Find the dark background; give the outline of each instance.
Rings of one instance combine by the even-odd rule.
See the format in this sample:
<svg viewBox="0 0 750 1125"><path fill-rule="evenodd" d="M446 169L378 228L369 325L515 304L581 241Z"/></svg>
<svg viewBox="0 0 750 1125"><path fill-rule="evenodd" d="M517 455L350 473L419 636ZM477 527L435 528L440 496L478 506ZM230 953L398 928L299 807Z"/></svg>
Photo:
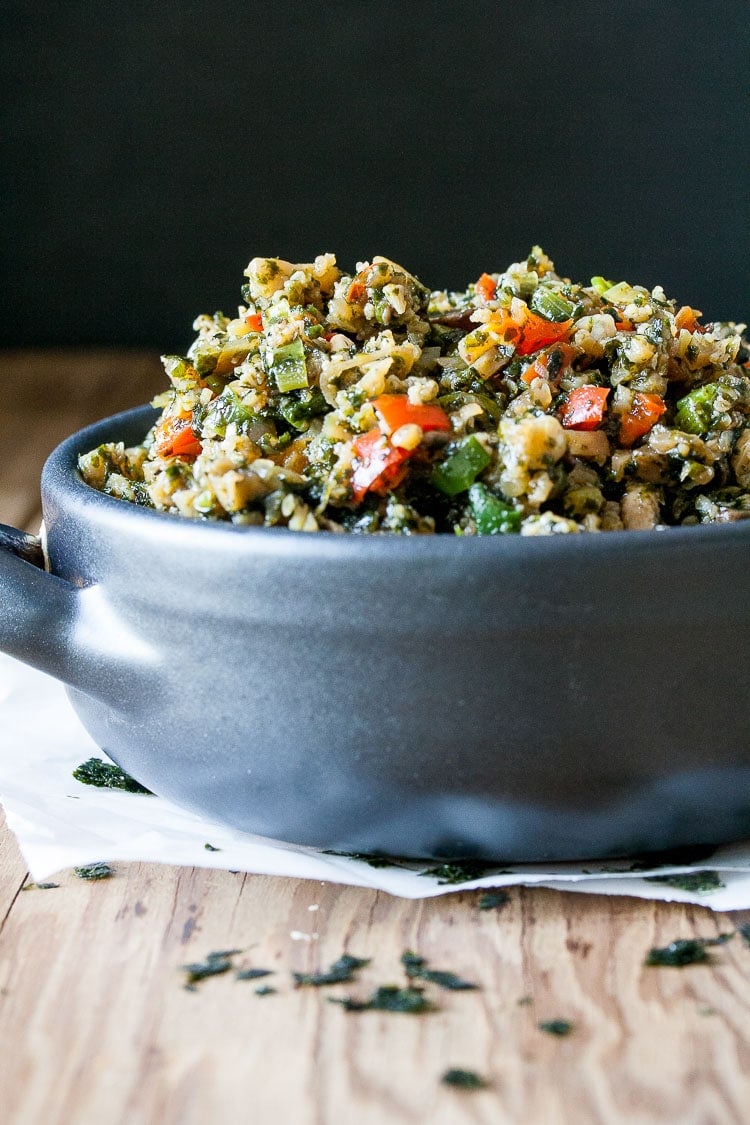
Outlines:
<svg viewBox="0 0 750 1125"><path fill-rule="evenodd" d="M701 308L708 317L749 318L748 163L750 8L745 0L607 3L551 0L449 2L434 0L311 3L124 3L67 1L4 4L2 125L3 267L0 336L5 344L139 344L167 350L186 347L197 312L234 309L248 258L265 253L301 260L332 249L345 267L379 252L403 262L433 287L458 285L524 256L539 241L563 273L580 280L596 274L665 286L667 293Z"/></svg>

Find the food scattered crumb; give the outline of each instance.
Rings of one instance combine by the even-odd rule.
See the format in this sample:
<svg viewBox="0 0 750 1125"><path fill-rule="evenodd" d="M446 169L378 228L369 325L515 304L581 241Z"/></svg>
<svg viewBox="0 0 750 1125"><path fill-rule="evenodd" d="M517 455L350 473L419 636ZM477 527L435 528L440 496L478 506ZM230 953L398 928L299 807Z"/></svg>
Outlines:
<svg viewBox="0 0 750 1125"><path fill-rule="evenodd" d="M350 997L329 997L329 1002L342 1005L347 1012L355 1012L372 1010L405 1013L410 1014L419 1014L435 1010L435 1006L424 996L424 990L420 987L413 986L402 988L392 985L379 986L366 1000L360 1000Z"/></svg>
<svg viewBox="0 0 750 1125"><path fill-rule="evenodd" d="M479 909L482 911L487 911L495 909L500 909L510 902L510 896L507 891L501 890L487 892L481 895L479 902Z"/></svg>
<svg viewBox="0 0 750 1125"><path fill-rule="evenodd" d="M462 1068L451 1068L444 1073L441 1078L441 1082L458 1089L473 1090L487 1088L488 1084L486 1080L474 1071Z"/></svg>
<svg viewBox="0 0 750 1125"><path fill-rule="evenodd" d="M102 880L112 877L113 873L112 867L106 863L102 862L97 862L86 865L74 867L74 874L78 877L85 880Z"/></svg>
<svg viewBox="0 0 750 1125"><path fill-rule="evenodd" d="M653 947L647 955L644 964L650 966L682 967L690 964L707 963L711 960L708 947L724 944L733 937L733 933L725 933L713 938L677 939L664 947Z"/></svg>
<svg viewBox="0 0 750 1125"><path fill-rule="evenodd" d="M354 979L354 973L369 964L369 959L360 958L343 953L330 967L326 972L314 974L294 972L293 976L296 986L320 986L350 982Z"/></svg>
<svg viewBox="0 0 750 1125"><path fill-rule="evenodd" d="M539 1022L538 1028L550 1035L558 1037L564 1037L571 1033L574 1027L573 1022L563 1019L558 1018L552 1020Z"/></svg>
<svg viewBox="0 0 750 1125"><path fill-rule="evenodd" d="M149 790L119 767L112 763L106 763L97 757L92 757L75 768L72 772L72 776L81 783L95 787L116 789L136 793L154 795Z"/></svg>

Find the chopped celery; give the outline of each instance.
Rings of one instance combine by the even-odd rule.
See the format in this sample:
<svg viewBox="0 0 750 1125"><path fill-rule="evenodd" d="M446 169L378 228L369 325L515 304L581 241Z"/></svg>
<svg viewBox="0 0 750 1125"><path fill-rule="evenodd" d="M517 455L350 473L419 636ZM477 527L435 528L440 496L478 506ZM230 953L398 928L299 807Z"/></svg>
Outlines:
<svg viewBox="0 0 750 1125"><path fill-rule="evenodd" d="M446 495L453 496L469 489L479 475L491 461L491 457L475 436L471 435L462 441L447 458L445 461L435 466L431 475L431 483Z"/></svg>
<svg viewBox="0 0 750 1125"><path fill-rule="evenodd" d="M521 518L521 513L495 496L482 483L474 483L469 490L469 499L478 535L492 535L516 533L520 530Z"/></svg>
<svg viewBox="0 0 750 1125"><path fill-rule="evenodd" d="M275 349L272 353L268 367L269 373L273 375L279 390L283 393L309 386L303 342L297 338L289 344Z"/></svg>
<svg viewBox="0 0 750 1125"><path fill-rule="evenodd" d="M570 319L575 306L558 292L545 286L539 286L534 292L530 302L530 308L536 313L550 321L559 323Z"/></svg>
<svg viewBox="0 0 750 1125"><path fill-rule="evenodd" d="M674 422L678 429L691 434L702 434L710 430L715 421L715 402L722 388L717 383L710 383L693 390L687 395L678 401Z"/></svg>
<svg viewBox="0 0 750 1125"><path fill-rule="evenodd" d="M591 277L590 285L600 295L602 295L610 289L614 287L616 283L608 280L600 276Z"/></svg>

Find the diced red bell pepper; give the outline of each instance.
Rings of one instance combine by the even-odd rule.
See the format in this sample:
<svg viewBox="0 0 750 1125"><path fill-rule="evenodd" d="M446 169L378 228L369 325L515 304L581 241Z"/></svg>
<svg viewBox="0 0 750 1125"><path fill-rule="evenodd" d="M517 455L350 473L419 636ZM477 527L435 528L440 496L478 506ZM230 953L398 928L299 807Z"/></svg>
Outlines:
<svg viewBox="0 0 750 1125"><path fill-rule="evenodd" d="M572 319L558 323L546 320L533 312L520 300L514 300L509 312L504 311L493 315L487 324L490 329L514 344L518 355L529 355L567 337L573 324Z"/></svg>
<svg viewBox="0 0 750 1125"><path fill-rule="evenodd" d="M260 313L256 313L254 314L248 314L245 318L245 322L252 331L260 333L263 330L262 317Z"/></svg>
<svg viewBox="0 0 750 1125"><path fill-rule="evenodd" d="M662 396L643 392L635 392L630 408L621 418L619 436L620 443L625 446L630 446L638 439L650 431L653 426L666 411L666 405Z"/></svg>
<svg viewBox="0 0 750 1125"><path fill-rule="evenodd" d="M184 411L176 415L172 415L165 419L156 429L154 450L157 456L162 457L177 456L187 458L197 457L202 451L202 445L192 427L192 412Z"/></svg>
<svg viewBox="0 0 750 1125"><path fill-rule="evenodd" d="M496 295L496 283L491 276L486 273L482 273L475 285L475 290L477 295L486 301L490 301L494 299Z"/></svg>
<svg viewBox="0 0 750 1125"><path fill-rule="evenodd" d="M603 421L607 398L611 389L590 385L584 385L571 391L560 408L559 416L563 426L569 429L588 431L596 429Z"/></svg>
<svg viewBox="0 0 750 1125"><path fill-rule="evenodd" d="M444 410L439 406L430 404L412 404L406 394L383 394L372 402L387 430L392 433L405 424L418 424L424 432L441 430L450 431L450 421Z"/></svg>
<svg viewBox="0 0 750 1125"><path fill-rule="evenodd" d="M520 343L516 345L516 350L519 355L528 355L549 345L565 339L568 335L573 323L570 319L560 323L555 323L537 315L528 309L521 325L522 335Z"/></svg>
<svg viewBox="0 0 750 1125"><path fill-rule="evenodd" d="M353 497L356 503L360 502L368 491L382 494L395 487L403 478L406 472L406 463L413 451L392 446L383 432L378 427L356 438L353 445L356 456L354 471L351 481Z"/></svg>

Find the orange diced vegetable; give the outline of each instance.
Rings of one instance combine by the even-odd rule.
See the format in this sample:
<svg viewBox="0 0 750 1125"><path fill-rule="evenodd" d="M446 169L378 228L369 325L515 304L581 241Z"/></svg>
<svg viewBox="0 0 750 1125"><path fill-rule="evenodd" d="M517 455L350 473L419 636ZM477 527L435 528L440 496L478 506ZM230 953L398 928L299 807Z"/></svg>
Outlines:
<svg viewBox="0 0 750 1125"><path fill-rule="evenodd" d="M444 410L437 405L425 404L412 404L406 394L383 394L373 401L373 405L389 432L393 432L403 425L410 424L419 425L424 432L440 430L446 431L450 430L450 421Z"/></svg>
<svg viewBox="0 0 750 1125"><path fill-rule="evenodd" d="M157 456L162 457L177 456L187 458L194 458L202 452L202 445L192 427L192 412L184 411L178 414L167 417L156 429L154 450Z"/></svg>
<svg viewBox="0 0 750 1125"><path fill-rule="evenodd" d="M693 309L689 306L682 306L678 311L675 317L675 325L678 330L685 329L690 332L698 332L702 333L707 330L702 326L698 325L697 320L703 314L698 310Z"/></svg>
<svg viewBox="0 0 750 1125"><path fill-rule="evenodd" d="M606 401L611 389L590 385L585 385L572 390L560 408L559 415L563 426L569 429L589 431L597 428L603 420L606 406Z"/></svg>
<svg viewBox="0 0 750 1125"><path fill-rule="evenodd" d="M635 392L630 408L621 418L619 436L620 443L625 446L630 446L639 438L646 434L666 411L666 406L662 396L643 392Z"/></svg>
<svg viewBox="0 0 750 1125"><path fill-rule="evenodd" d="M253 314L248 314L245 318L245 322L252 331L256 332L260 332L263 330L262 317L260 313Z"/></svg>
<svg viewBox="0 0 750 1125"><path fill-rule="evenodd" d="M367 299L367 292L366 287L363 282L355 279L349 287L346 298L349 303L364 304Z"/></svg>
<svg viewBox="0 0 750 1125"><path fill-rule="evenodd" d="M476 283L475 288L477 295L486 301L490 301L494 299L496 294L496 284L492 277L486 273L482 273Z"/></svg>

